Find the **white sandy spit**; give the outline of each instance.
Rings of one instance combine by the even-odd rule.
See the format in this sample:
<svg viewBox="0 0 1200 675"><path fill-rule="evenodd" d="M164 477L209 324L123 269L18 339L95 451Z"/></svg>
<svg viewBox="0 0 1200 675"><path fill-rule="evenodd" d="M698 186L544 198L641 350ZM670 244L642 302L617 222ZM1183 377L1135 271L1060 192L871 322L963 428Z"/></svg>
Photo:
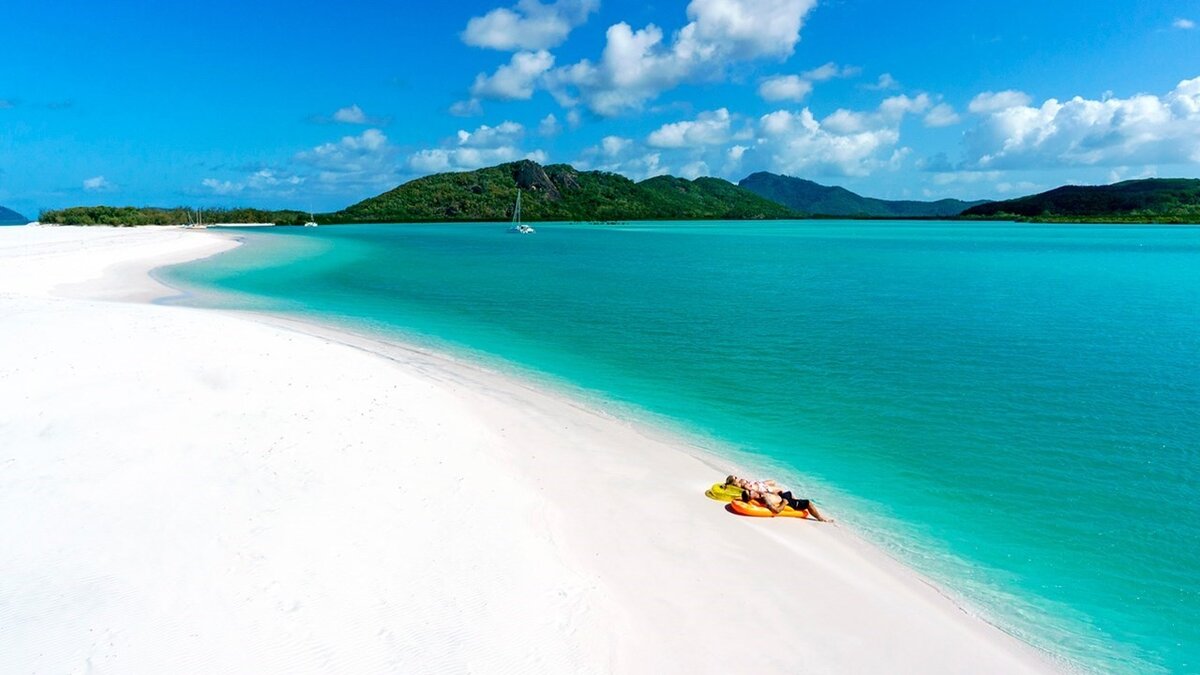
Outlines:
<svg viewBox="0 0 1200 675"><path fill-rule="evenodd" d="M111 300L145 300L167 292L145 274L154 266L209 255L235 245L225 234L165 228L144 229L0 227L0 658L7 673L544 672L1012 673L1054 670L1052 660L963 611L911 572L831 524L735 517L701 494L731 467L709 465L679 442L498 374L448 358L289 322L240 314Z"/></svg>

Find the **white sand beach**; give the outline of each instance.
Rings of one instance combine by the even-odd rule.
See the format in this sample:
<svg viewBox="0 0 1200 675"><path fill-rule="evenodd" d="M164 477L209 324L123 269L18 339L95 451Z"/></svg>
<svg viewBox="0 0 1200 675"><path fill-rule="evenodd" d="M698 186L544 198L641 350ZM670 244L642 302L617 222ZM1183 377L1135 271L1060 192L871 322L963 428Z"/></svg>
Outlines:
<svg viewBox="0 0 1200 675"><path fill-rule="evenodd" d="M162 228L0 227L0 533L0 660L11 673L591 672L1016 673L1060 670L1054 660L964 611L915 574L834 524L736 517L702 495L704 488L737 468L704 457L679 440L461 360L282 319L146 303L171 292L147 274L154 267L213 254L237 245L228 233Z"/></svg>

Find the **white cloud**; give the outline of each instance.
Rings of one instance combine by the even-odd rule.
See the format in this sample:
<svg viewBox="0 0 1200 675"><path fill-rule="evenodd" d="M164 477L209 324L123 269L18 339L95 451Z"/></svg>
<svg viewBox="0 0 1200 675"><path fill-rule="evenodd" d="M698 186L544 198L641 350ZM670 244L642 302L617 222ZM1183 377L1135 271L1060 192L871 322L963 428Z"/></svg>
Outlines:
<svg viewBox="0 0 1200 675"><path fill-rule="evenodd" d="M316 177L319 184L328 185L369 187L374 188L393 184L397 176L396 157L397 150L382 131L376 128L368 128L358 135L345 136L338 141L325 143L308 150L297 153L294 160L317 170Z"/></svg>
<svg viewBox="0 0 1200 675"><path fill-rule="evenodd" d="M987 91L979 94L969 103L968 108L970 112L978 114L987 113L1018 107L1026 106L1033 100L1028 94L1014 90L1006 90L999 92Z"/></svg>
<svg viewBox="0 0 1200 675"><path fill-rule="evenodd" d="M802 100L811 92L813 87L812 82L797 75L787 75L783 76L776 76L768 78L761 83L758 90L759 95L766 101L791 101L798 102Z"/></svg>
<svg viewBox="0 0 1200 675"><path fill-rule="evenodd" d="M497 126L482 125L473 131L459 130L452 144L438 148L425 149L411 154L406 161L409 168L420 173L470 170L525 158L544 163L547 159L546 153L540 150L527 152L519 148L525 132L523 125L506 120Z"/></svg>
<svg viewBox="0 0 1200 675"><path fill-rule="evenodd" d="M707 164L701 160L697 160L684 165L680 169L680 176L689 179L694 179L703 176L709 176L711 172Z"/></svg>
<svg viewBox="0 0 1200 675"><path fill-rule="evenodd" d="M822 82L841 77L850 77L858 74L862 70L852 66L840 66L832 61L799 75L783 75L767 77L759 86L758 93L765 101L787 101L798 102L802 100L812 91L814 82Z"/></svg>
<svg viewBox="0 0 1200 675"><path fill-rule="evenodd" d="M532 97L536 83L554 64L554 56L546 50L535 52L519 52L514 54L509 63L499 67L493 75L478 74L471 89L472 96L476 98L504 100L525 100Z"/></svg>
<svg viewBox="0 0 1200 675"><path fill-rule="evenodd" d="M348 107L344 107L336 111L333 116L333 121L350 124L367 124L367 117L361 108L356 104Z"/></svg>
<svg viewBox="0 0 1200 675"><path fill-rule="evenodd" d="M538 129L539 135L550 137L558 135L562 130L562 126L555 115L550 113L539 122Z"/></svg>
<svg viewBox="0 0 1200 675"><path fill-rule="evenodd" d="M1140 94L1125 99L1113 98L1093 100L1076 97L1063 103L1051 98L1040 106L1014 105L1003 107L984 105L971 108L986 111L980 123L967 137L968 163L978 168L1011 168L1057 166L1113 166L1200 162L1200 76L1180 83L1164 96Z"/></svg>
<svg viewBox="0 0 1200 675"><path fill-rule="evenodd" d="M876 83L871 85L865 85L865 88L869 90L882 91L897 89L900 87L900 83L889 73L883 73L878 78Z"/></svg>
<svg viewBox="0 0 1200 675"><path fill-rule="evenodd" d="M611 135L603 138L600 145L600 150L603 155L609 157L618 157L628 148L632 145L633 141L629 139Z"/></svg>
<svg viewBox="0 0 1200 675"><path fill-rule="evenodd" d="M995 185L996 191L1001 194L1014 192L1018 194L1026 195L1040 191L1039 185L1031 181L1015 181L1017 182L1002 181Z"/></svg>
<svg viewBox="0 0 1200 675"><path fill-rule="evenodd" d="M85 191L94 192L110 190L114 187L103 175L84 179L82 182L82 186Z"/></svg>
<svg viewBox="0 0 1200 675"><path fill-rule="evenodd" d="M939 103L930 110L926 115L924 119L925 126L935 128L951 126L959 123L962 119L950 104L943 103Z"/></svg>
<svg viewBox="0 0 1200 675"><path fill-rule="evenodd" d="M457 141L459 146L482 148L493 148L508 145L514 145L520 142L524 135L524 128L521 124L510 121L505 121L494 127L482 125L472 132L460 129L457 133Z"/></svg>
<svg viewBox="0 0 1200 675"><path fill-rule="evenodd" d="M586 22L589 15L599 7L599 0L562 0L549 4L543 4L537 0L521 0L512 8L497 8L479 17L471 18L461 36L464 42L473 46L503 50L541 50L559 45L567 38L572 29Z"/></svg>
<svg viewBox="0 0 1200 675"><path fill-rule="evenodd" d="M689 120L666 124L648 135L647 144L652 147L661 148L679 148L723 144L730 139L731 115L727 109L722 108L715 111L700 113L695 120Z"/></svg>
<svg viewBox="0 0 1200 675"><path fill-rule="evenodd" d="M879 110L880 114L896 120L907 114L920 114L929 109L931 102L928 95L923 93L913 97L902 95L893 96L884 100L880 105Z"/></svg>
<svg viewBox="0 0 1200 675"><path fill-rule="evenodd" d="M214 178L205 178L200 183L217 195L227 195L238 194L248 190L260 192L268 192L276 194L294 194L294 188L304 183L305 179L296 175L281 175L272 169L260 169L250 174L244 181L219 180Z"/></svg>
<svg viewBox="0 0 1200 675"><path fill-rule="evenodd" d="M687 80L720 78L730 63L768 58L784 59L793 52L805 16L815 5L815 0L692 0L687 7L688 24L676 33L668 45L664 40L663 30L652 24L635 31L628 23L617 23L606 31L606 45L598 63L587 60L553 70L547 75L547 85L563 105L572 106L580 102L598 115L612 116L639 106Z"/></svg>
<svg viewBox="0 0 1200 675"><path fill-rule="evenodd" d="M757 142L747 154L753 153L756 164L777 172L793 174L819 174L849 176L865 176L877 170L898 168L910 152L908 148L898 147L900 139L900 126L905 116L922 114L929 109L931 102L926 93L913 97L902 95L886 98L875 111L865 112L840 109L819 121L807 107L798 112L780 110L762 116L759 121Z"/></svg>
<svg viewBox="0 0 1200 675"><path fill-rule="evenodd" d="M223 196L240 193L244 188L244 185L227 180L222 181L214 178L206 178L201 181L202 186L210 189L214 194Z"/></svg>
<svg viewBox="0 0 1200 675"><path fill-rule="evenodd" d="M458 101L452 104L449 109L450 114L460 117L469 117L481 115L483 112L482 105L478 99L472 98L466 100Z"/></svg>
<svg viewBox="0 0 1200 675"><path fill-rule="evenodd" d="M716 175L736 179L749 171L768 170L796 175L866 176L881 170L896 170L904 164L912 151L900 145L900 126L909 116L925 116L934 105L928 94L886 97L874 110L860 111L841 109L820 120L807 108L798 111L778 110L742 127L739 116L724 108L698 114L694 118L662 125L640 141L614 136L606 137L602 142L581 152L577 166L617 172L638 180L667 172L685 176Z"/></svg>
<svg viewBox="0 0 1200 675"><path fill-rule="evenodd" d="M815 82L820 82L841 77L851 77L860 73L861 69L854 66L840 66L832 61L802 74L802 77L807 80Z"/></svg>
<svg viewBox="0 0 1200 675"><path fill-rule="evenodd" d="M761 151L767 154L769 165L776 170L791 174L816 172L853 176L867 175L883 164L878 153L896 145L899 140L899 131L890 128L876 129L844 130L824 128L806 108L799 113L777 111L764 116L760 121L762 136L759 140Z"/></svg>
<svg viewBox="0 0 1200 675"><path fill-rule="evenodd" d="M1191 30L1195 28L1196 24L1193 20L1185 18L1177 18L1172 24L1174 28L1185 30Z"/></svg>

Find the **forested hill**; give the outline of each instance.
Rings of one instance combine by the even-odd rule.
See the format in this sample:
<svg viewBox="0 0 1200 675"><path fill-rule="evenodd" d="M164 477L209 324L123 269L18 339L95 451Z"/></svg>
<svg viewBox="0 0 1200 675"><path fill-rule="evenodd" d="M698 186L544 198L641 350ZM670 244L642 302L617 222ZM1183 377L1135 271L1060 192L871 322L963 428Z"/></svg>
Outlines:
<svg viewBox="0 0 1200 675"><path fill-rule="evenodd" d="M1036 220L1052 222L1056 221L1200 223L1200 179L1140 179L1121 182L1105 186L1066 186L1035 195L1009 200L989 203L973 207L962 213L966 217Z"/></svg>
<svg viewBox="0 0 1200 675"><path fill-rule="evenodd" d="M541 166L530 159L467 172L443 173L416 179L375 197L369 198L327 217L331 222L392 222L509 221L518 190L522 191L522 214L525 221L604 221L702 219L775 219L796 217L791 209L762 198L727 181L715 178L684 179L661 175L638 183L612 172L579 171L566 164Z"/></svg>
<svg viewBox="0 0 1200 675"><path fill-rule="evenodd" d="M890 217L913 218L925 218L957 216L967 208L986 202L980 201L967 202L955 199L945 199L931 202L917 201L894 201L865 197L839 186L825 186L808 180L765 172L757 172L740 181L739 186L763 197L802 213L817 216L886 218Z"/></svg>
<svg viewBox="0 0 1200 675"><path fill-rule="evenodd" d="M0 225L22 225L30 221L20 214L12 210L2 206L0 206Z"/></svg>

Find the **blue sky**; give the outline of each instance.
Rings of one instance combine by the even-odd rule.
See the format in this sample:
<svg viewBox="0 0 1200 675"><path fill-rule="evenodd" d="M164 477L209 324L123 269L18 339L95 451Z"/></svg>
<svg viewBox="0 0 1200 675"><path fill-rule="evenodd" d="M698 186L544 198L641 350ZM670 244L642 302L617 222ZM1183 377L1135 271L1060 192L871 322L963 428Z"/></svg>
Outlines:
<svg viewBox="0 0 1200 675"><path fill-rule="evenodd" d="M1097 183L1147 176L1200 176L1200 0L1096 0L1091 2L907 3L843 0L693 0L689 2L582 0L459 3L218 1L188 4L119 0L97 3L46 1L7 5L5 56L0 61L0 202L34 217L39 209L79 204L234 205L335 209L430 172L473 168L524 157L616 171L638 179L659 173L738 179L757 169L787 173L887 198L1004 198L1070 183Z"/></svg>

